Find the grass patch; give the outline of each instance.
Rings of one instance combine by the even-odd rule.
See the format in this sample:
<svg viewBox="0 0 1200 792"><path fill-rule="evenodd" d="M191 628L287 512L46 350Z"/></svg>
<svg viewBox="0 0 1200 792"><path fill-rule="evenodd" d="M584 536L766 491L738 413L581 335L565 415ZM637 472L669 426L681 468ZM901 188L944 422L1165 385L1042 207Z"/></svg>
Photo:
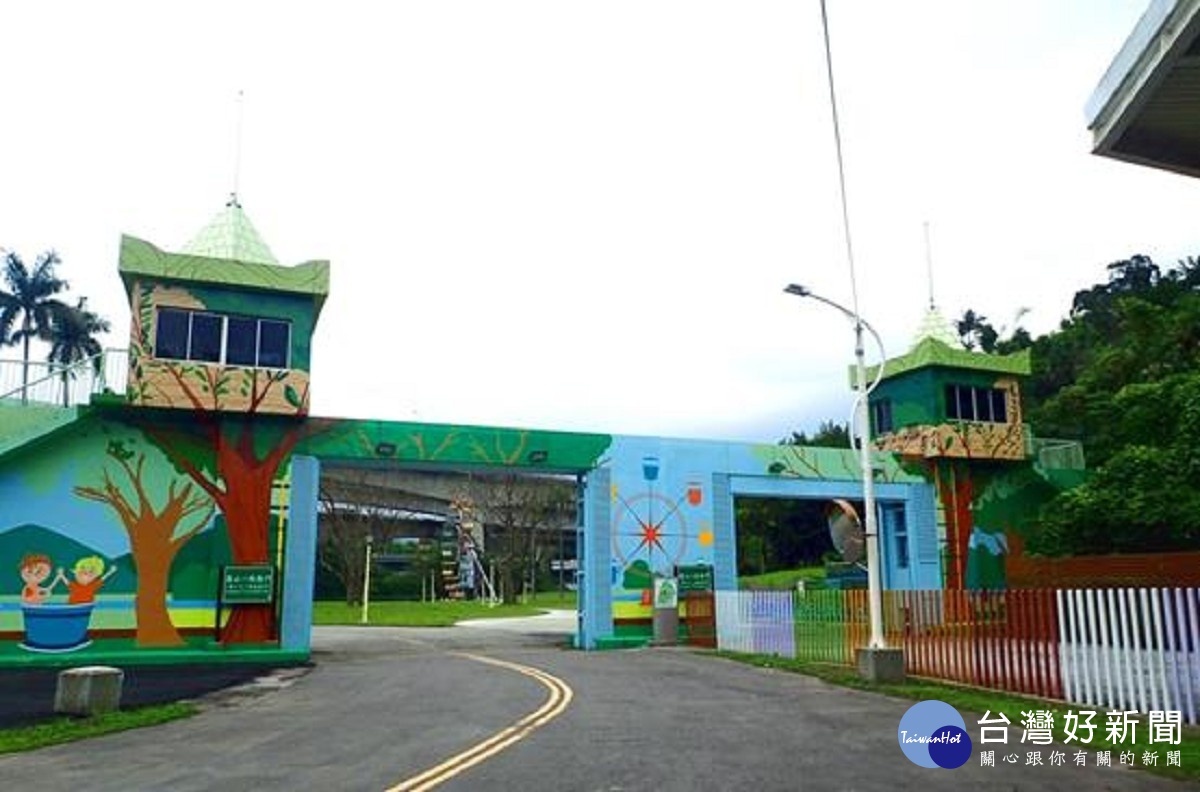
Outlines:
<svg viewBox="0 0 1200 792"><path fill-rule="evenodd" d="M1054 712L1054 734L1057 742L1063 733L1061 727L1065 713L1089 708L1004 693L913 678L901 684L874 683L864 679L851 667L760 655L718 652L721 657L766 668L773 668L809 675L837 685L913 700L937 699L960 710L980 716L987 711L1004 713L1011 721L1008 746L996 744L997 762L1003 747L1024 752L1028 750L1048 750L1049 746L1020 745L1020 712L1036 709ZM1148 721L1145 715L1140 716L1135 745L1112 743L1105 739L1105 707L1094 707L1097 713L1093 721L1097 726L1092 742L1075 748L1075 741L1067 745L1073 750L1087 750L1090 765L1094 763L1094 750L1112 750L1114 765L1118 764L1117 754L1123 750L1133 750L1137 755L1135 767L1157 775L1180 779L1200 780L1200 727L1183 726L1179 745L1149 744ZM1165 767L1166 750L1180 750L1181 767ZM1157 766L1141 765L1142 753L1150 748L1159 754Z"/></svg>
<svg viewBox="0 0 1200 792"><path fill-rule="evenodd" d="M739 576L739 588L795 590L798 580L804 580L808 588L823 588L825 584L826 571L824 566L812 566L793 569L776 571L757 575Z"/></svg>
<svg viewBox="0 0 1200 792"><path fill-rule="evenodd" d="M542 608L559 609L568 609L573 610L577 608L577 592L567 590L561 593L556 590L536 592L526 603Z"/></svg>
<svg viewBox="0 0 1200 792"><path fill-rule="evenodd" d="M89 718L61 717L51 721L8 729L0 730L0 754L32 750L45 747L127 730L157 725L193 715L199 710L192 703L172 703L163 705L155 705L104 714Z"/></svg>
<svg viewBox="0 0 1200 792"><path fill-rule="evenodd" d="M369 604L368 624L376 626L445 627L467 619L520 617L539 615L548 606L531 604L490 606L483 602L471 601L443 601L433 602L393 601L380 601ZM350 606L341 601L319 601L314 603L313 624L318 625L361 625L362 606Z"/></svg>

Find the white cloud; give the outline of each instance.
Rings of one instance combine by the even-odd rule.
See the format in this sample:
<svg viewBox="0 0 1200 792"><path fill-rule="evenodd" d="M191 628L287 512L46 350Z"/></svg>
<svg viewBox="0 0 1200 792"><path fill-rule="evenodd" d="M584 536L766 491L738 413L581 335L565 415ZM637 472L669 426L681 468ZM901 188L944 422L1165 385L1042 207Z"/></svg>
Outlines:
<svg viewBox="0 0 1200 792"><path fill-rule="evenodd" d="M7 118L0 156L0 243L30 256L52 245L66 258L65 275L114 321L116 346L129 320L115 269L120 232L178 249L219 209L232 185L236 91L246 94L239 189L245 208L282 261L331 258L334 279L314 347L314 402L320 414L767 439L846 413L851 331L835 313L782 294L786 282L801 281L836 299L849 300L817 4L647 1L603 3L255 4L23 4L3 12L6 42L0 67L26 78L0 83ZM1200 187L1185 179L1091 157L1081 107L1145 4L1141 1L1026 3L830 3L862 308L895 354L904 350L925 303L923 221L932 221L937 297L950 315L970 305L1000 323L1027 305L1036 331L1054 327L1074 292L1102 277L1104 263L1143 250L1167 263L1196 249Z"/></svg>

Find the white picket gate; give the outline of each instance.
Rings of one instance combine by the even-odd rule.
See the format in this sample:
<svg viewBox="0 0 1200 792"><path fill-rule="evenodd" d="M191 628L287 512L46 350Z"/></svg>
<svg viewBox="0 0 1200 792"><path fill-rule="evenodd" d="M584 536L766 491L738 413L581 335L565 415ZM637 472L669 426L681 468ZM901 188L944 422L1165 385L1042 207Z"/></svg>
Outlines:
<svg viewBox="0 0 1200 792"><path fill-rule="evenodd" d="M716 591L716 624L718 650L775 655L791 658L796 656L792 593L788 591Z"/></svg>

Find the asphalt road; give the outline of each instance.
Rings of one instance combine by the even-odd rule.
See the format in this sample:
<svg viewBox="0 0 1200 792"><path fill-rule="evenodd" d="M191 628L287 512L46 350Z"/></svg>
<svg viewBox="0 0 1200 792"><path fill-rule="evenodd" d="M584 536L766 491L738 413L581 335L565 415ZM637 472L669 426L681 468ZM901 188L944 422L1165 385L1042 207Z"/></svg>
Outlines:
<svg viewBox="0 0 1200 792"><path fill-rule="evenodd" d="M548 685L524 674L461 656L466 653L514 662L550 673L568 684L575 695L561 715L439 786L439 790L929 790L1178 790L1196 788L1121 768L980 766L977 755L958 771L926 770L908 763L896 743L897 724L911 702L833 687L809 678L751 667L678 649L583 653L560 648L561 636L544 620L530 627L473 625L448 629L322 628L316 632L314 669L277 685L216 696L197 717L161 726L0 758L3 788L55 790L385 790L492 736L545 704Z"/></svg>

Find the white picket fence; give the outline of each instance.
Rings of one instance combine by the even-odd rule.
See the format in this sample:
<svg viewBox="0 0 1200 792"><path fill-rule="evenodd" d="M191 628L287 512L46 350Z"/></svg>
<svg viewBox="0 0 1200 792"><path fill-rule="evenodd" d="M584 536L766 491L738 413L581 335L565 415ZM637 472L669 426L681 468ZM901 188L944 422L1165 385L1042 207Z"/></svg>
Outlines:
<svg viewBox="0 0 1200 792"><path fill-rule="evenodd" d="M796 656L792 593L788 591L739 591L715 591L716 606L717 645L720 650L762 654L771 654L791 658Z"/></svg>
<svg viewBox="0 0 1200 792"><path fill-rule="evenodd" d="M1057 591L1061 664L1065 699L1073 703L1140 712L1178 710L1188 724L1196 724L1200 694L1200 626L1200 590L1193 588L1142 588L1138 589L1066 590Z"/></svg>

